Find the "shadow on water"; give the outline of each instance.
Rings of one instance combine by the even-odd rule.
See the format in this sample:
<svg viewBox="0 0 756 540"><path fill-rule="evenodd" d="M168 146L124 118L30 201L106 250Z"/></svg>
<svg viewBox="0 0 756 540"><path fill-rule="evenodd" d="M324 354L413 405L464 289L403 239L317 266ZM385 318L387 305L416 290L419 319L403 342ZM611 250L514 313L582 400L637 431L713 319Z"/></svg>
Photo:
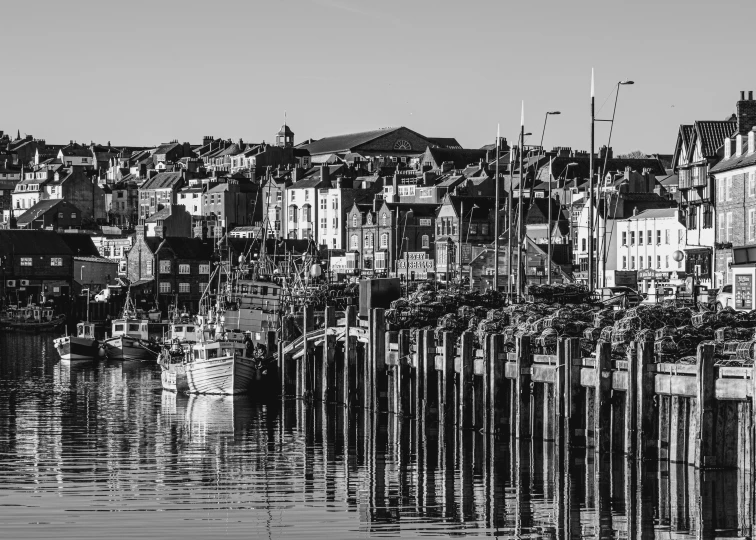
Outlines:
<svg viewBox="0 0 756 540"><path fill-rule="evenodd" d="M289 400L263 404L249 397L178 396L161 390L158 369L153 363L92 361L59 363L49 337L7 336L0 337L0 526L4 538L182 537L309 538L342 539L371 536L497 536L521 538L708 538L752 536L753 483L748 471L699 472L686 466L646 465L642 469L619 455L600 459L591 452L566 450L557 444L520 441L440 427L434 422Z"/></svg>

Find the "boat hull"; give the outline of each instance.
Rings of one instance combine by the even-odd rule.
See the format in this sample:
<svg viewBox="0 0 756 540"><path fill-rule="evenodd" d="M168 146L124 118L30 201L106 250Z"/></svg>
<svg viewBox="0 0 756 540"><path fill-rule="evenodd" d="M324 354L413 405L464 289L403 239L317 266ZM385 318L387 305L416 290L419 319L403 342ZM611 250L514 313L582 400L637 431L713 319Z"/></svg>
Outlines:
<svg viewBox="0 0 756 540"><path fill-rule="evenodd" d="M169 391L180 393L184 393L189 391L189 387L185 367L183 364L171 364L167 366L162 364L161 379L162 388Z"/></svg>
<svg viewBox="0 0 756 540"><path fill-rule="evenodd" d="M145 360L154 359L158 354L145 346L141 339L128 336L119 336L114 338L110 338L104 341L103 346L103 350L109 359L138 360Z"/></svg>
<svg viewBox="0 0 756 540"><path fill-rule="evenodd" d="M238 355L234 355L192 362L184 365L189 393L223 395L230 395L246 393L250 391L253 385L260 377L255 360Z"/></svg>
<svg viewBox="0 0 756 540"><path fill-rule="evenodd" d="M5 331L35 333L56 331L58 329L65 323L65 316L60 316L50 321L40 322L29 322L6 320L0 320L0 328Z"/></svg>
<svg viewBox="0 0 756 540"><path fill-rule="evenodd" d="M71 336L54 339L54 345L61 359L66 361L77 360L90 360L98 355L98 344L97 340Z"/></svg>

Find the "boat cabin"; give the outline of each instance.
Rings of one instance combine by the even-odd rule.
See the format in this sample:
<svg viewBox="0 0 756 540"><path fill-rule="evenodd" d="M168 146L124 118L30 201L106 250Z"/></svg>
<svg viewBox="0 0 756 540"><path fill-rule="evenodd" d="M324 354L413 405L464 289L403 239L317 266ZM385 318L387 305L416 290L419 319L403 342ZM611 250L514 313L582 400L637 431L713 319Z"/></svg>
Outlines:
<svg viewBox="0 0 756 540"><path fill-rule="evenodd" d="M205 360L229 356L235 354L244 355L245 349L244 343L232 341L216 341L193 346L193 360Z"/></svg>
<svg viewBox="0 0 756 540"><path fill-rule="evenodd" d="M173 323L170 327L170 336L172 340L175 340L191 342L196 342L200 341L200 327L193 323Z"/></svg>
<svg viewBox="0 0 756 540"><path fill-rule="evenodd" d="M112 328L111 337L125 336L147 340L149 339L148 325L148 321L144 319L134 319L127 318L123 319L117 319L112 322Z"/></svg>
<svg viewBox="0 0 756 540"><path fill-rule="evenodd" d="M96 338L95 337L95 324L91 322L81 322L77 324L77 337L92 339Z"/></svg>

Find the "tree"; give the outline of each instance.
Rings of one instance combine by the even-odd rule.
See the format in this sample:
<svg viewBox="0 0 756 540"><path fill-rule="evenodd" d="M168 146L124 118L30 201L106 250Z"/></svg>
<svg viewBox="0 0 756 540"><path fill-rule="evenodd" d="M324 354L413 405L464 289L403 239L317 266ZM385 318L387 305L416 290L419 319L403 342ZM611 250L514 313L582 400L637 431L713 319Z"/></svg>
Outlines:
<svg viewBox="0 0 756 540"><path fill-rule="evenodd" d="M616 156L619 159L637 159L648 158L648 156L643 152L639 150L635 150L625 154L620 154Z"/></svg>

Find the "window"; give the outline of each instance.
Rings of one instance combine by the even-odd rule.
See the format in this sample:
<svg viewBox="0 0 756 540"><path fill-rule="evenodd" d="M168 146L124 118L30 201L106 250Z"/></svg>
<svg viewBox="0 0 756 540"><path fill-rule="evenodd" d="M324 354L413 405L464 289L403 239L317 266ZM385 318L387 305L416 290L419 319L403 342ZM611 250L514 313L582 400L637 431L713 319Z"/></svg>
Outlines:
<svg viewBox="0 0 756 540"><path fill-rule="evenodd" d="M30 257L21 257L20 260L20 266L32 266L32 258Z"/></svg>
<svg viewBox="0 0 756 540"><path fill-rule="evenodd" d="M581 242L581 251L586 251L587 249L587 239L583 238Z"/></svg>
<svg viewBox="0 0 756 540"><path fill-rule="evenodd" d="M713 214L712 205L708 204L703 206L703 229L711 229L713 226Z"/></svg>
<svg viewBox="0 0 756 540"><path fill-rule="evenodd" d="M642 269L643 269L644 262L644 258L643 256L639 256L639 268Z"/></svg>
<svg viewBox="0 0 756 540"><path fill-rule="evenodd" d="M292 202L296 200L296 191L292 190L290 199Z"/></svg>
<svg viewBox="0 0 756 540"><path fill-rule="evenodd" d="M189 293L191 292L190 283L179 283L179 293Z"/></svg>
<svg viewBox="0 0 756 540"><path fill-rule="evenodd" d="M687 217L688 217L688 229L693 230L697 228L697 207L692 207Z"/></svg>
<svg viewBox="0 0 756 540"><path fill-rule="evenodd" d="M59 212L58 214L58 218L61 219L63 219L64 215L63 212Z"/></svg>
<svg viewBox="0 0 756 540"><path fill-rule="evenodd" d="M297 207L293 205L292 205L290 206L289 207L289 222L296 224L297 222Z"/></svg>
<svg viewBox="0 0 756 540"><path fill-rule="evenodd" d="M647 256L647 264L648 262L647 268L651 269L652 267L653 269L652 262L652 256L648 255L650 256Z"/></svg>
<svg viewBox="0 0 756 540"><path fill-rule="evenodd" d="M643 231L638 231L638 243L639 245L643 245L644 243L644 238Z"/></svg>
<svg viewBox="0 0 756 540"><path fill-rule="evenodd" d="M327 199L323 198L320 201L320 209L323 210L327 210Z"/></svg>
<svg viewBox="0 0 756 540"><path fill-rule="evenodd" d="M388 226L388 216L385 212L382 214L381 221L381 225L384 226Z"/></svg>
<svg viewBox="0 0 756 540"><path fill-rule="evenodd" d="M732 216L732 212L727 212L726 215L726 241L728 242L732 242L732 233L733 229Z"/></svg>
<svg viewBox="0 0 756 540"><path fill-rule="evenodd" d="M648 245L652 245L653 241L653 230L648 230L647 233L647 243Z"/></svg>
<svg viewBox="0 0 756 540"><path fill-rule="evenodd" d="M190 272L190 265L188 264L179 264L179 274L189 274Z"/></svg>
<svg viewBox="0 0 756 540"><path fill-rule="evenodd" d="M725 241L725 217L724 213L720 213L718 216L717 239L720 243Z"/></svg>
<svg viewBox="0 0 756 540"><path fill-rule="evenodd" d="M477 224L470 223L468 226L468 234L476 235L477 233Z"/></svg>
<svg viewBox="0 0 756 540"><path fill-rule="evenodd" d="M665 255L665 267L668 268L669 268L669 255Z"/></svg>
<svg viewBox="0 0 756 540"><path fill-rule="evenodd" d="M748 240L753 241L755 236L754 233L755 218L756 210L752 209L748 209L748 219L747 223L748 233Z"/></svg>
<svg viewBox="0 0 756 540"><path fill-rule="evenodd" d="M160 273L170 273L171 271L171 261L167 260L161 260L159 265L160 271Z"/></svg>
<svg viewBox="0 0 756 540"><path fill-rule="evenodd" d="M660 269L661 269L661 256L659 255L657 255L657 268Z"/></svg>
<svg viewBox="0 0 756 540"><path fill-rule="evenodd" d="M387 233L383 233L380 237L380 247L383 248L387 248L388 246L388 235Z"/></svg>
<svg viewBox="0 0 756 540"><path fill-rule="evenodd" d="M77 214L76 212L72 212L71 215L71 219L75 219L77 218Z"/></svg>
<svg viewBox="0 0 756 540"><path fill-rule="evenodd" d="M334 210L338 210L339 206L339 202L337 198L333 198L335 199L332 199L332 209Z"/></svg>
<svg viewBox="0 0 756 540"><path fill-rule="evenodd" d="M748 194L751 198L752 197L756 195L756 173L753 172L749 174L748 185Z"/></svg>
<svg viewBox="0 0 756 540"><path fill-rule="evenodd" d="M453 235L456 236L458 235L458 223L455 221L453 224Z"/></svg>
<svg viewBox="0 0 756 540"><path fill-rule="evenodd" d="M352 235L350 239L350 249L355 250L359 249L358 242L358 236L356 235Z"/></svg>
<svg viewBox="0 0 756 540"><path fill-rule="evenodd" d="M733 200L732 199L732 178L731 176L726 179L726 184L725 189L726 193L725 197L727 201Z"/></svg>
<svg viewBox="0 0 756 540"><path fill-rule="evenodd" d="M364 247L373 247L373 235L370 233L366 233L364 237Z"/></svg>
<svg viewBox="0 0 756 540"><path fill-rule="evenodd" d="M304 193L305 202L309 200L309 195L310 193L307 189Z"/></svg>
<svg viewBox="0 0 756 540"><path fill-rule="evenodd" d="M153 273L153 262L152 260L148 260L147 262L146 260L146 274L148 275L152 275Z"/></svg>
<svg viewBox="0 0 756 540"><path fill-rule="evenodd" d="M200 264L199 267L199 274L209 274L210 272L210 265L208 264Z"/></svg>
<svg viewBox="0 0 756 540"><path fill-rule="evenodd" d="M321 217L320 220L321 229L327 229L327 218L325 217Z"/></svg>
<svg viewBox="0 0 756 540"><path fill-rule="evenodd" d="M302 221L308 224L311 220L311 207L309 204L305 204L302 208Z"/></svg>
<svg viewBox="0 0 756 540"><path fill-rule="evenodd" d="M422 238L422 249L429 249L429 236L427 235L423 235Z"/></svg>
<svg viewBox="0 0 756 540"><path fill-rule="evenodd" d="M630 269L635 269L635 256L631 256L631 265Z"/></svg>
<svg viewBox="0 0 756 540"><path fill-rule="evenodd" d="M665 242L666 244L670 244L670 231L671 230L667 229L665 231Z"/></svg>
<svg viewBox="0 0 756 540"><path fill-rule="evenodd" d="M657 230L657 244L660 245L661 245L662 241L662 232L659 228L659 230Z"/></svg>
<svg viewBox="0 0 756 540"><path fill-rule="evenodd" d="M164 281L159 283L159 292L162 293L170 293L171 291L171 286L170 282L164 282Z"/></svg>
<svg viewBox="0 0 756 540"><path fill-rule="evenodd" d="M683 230L679 229L681 230L678 230L678 245L682 244L683 242Z"/></svg>
<svg viewBox="0 0 756 540"><path fill-rule="evenodd" d="M50 262L51 266L57 267L61 267L62 265L62 258L58 257L51 257Z"/></svg>
<svg viewBox="0 0 756 540"><path fill-rule="evenodd" d="M358 227L358 216L356 213L352 218L352 226L354 227Z"/></svg>
<svg viewBox="0 0 756 540"><path fill-rule="evenodd" d="M633 246L635 245L635 231L631 231L630 234L630 245Z"/></svg>
<svg viewBox="0 0 756 540"><path fill-rule="evenodd" d="M199 282L199 291L200 293L204 293L206 290L208 286L208 283L206 282Z"/></svg>
<svg viewBox="0 0 756 540"><path fill-rule="evenodd" d="M623 269L627 269L627 256L622 255L622 267Z"/></svg>
<svg viewBox="0 0 756 540"><path fill-rule="evenodd" d="M483 235L487 235L489 232L489 224L487 223L483 223L485 224L481 224L481 234Z"/></svg>
<svg viewBox="0 0 756 540"><path fill-rule="evenodd" d="M338 228L338 218L332 218L332 226L333 230L337 230Z"/></svg>
<svg viewBox="0 0 756 540"><path fill-rule="evenodd" d="M624 231L622 233L622 246L626 246L627 244L627 233L628 232Z"/></svg>

